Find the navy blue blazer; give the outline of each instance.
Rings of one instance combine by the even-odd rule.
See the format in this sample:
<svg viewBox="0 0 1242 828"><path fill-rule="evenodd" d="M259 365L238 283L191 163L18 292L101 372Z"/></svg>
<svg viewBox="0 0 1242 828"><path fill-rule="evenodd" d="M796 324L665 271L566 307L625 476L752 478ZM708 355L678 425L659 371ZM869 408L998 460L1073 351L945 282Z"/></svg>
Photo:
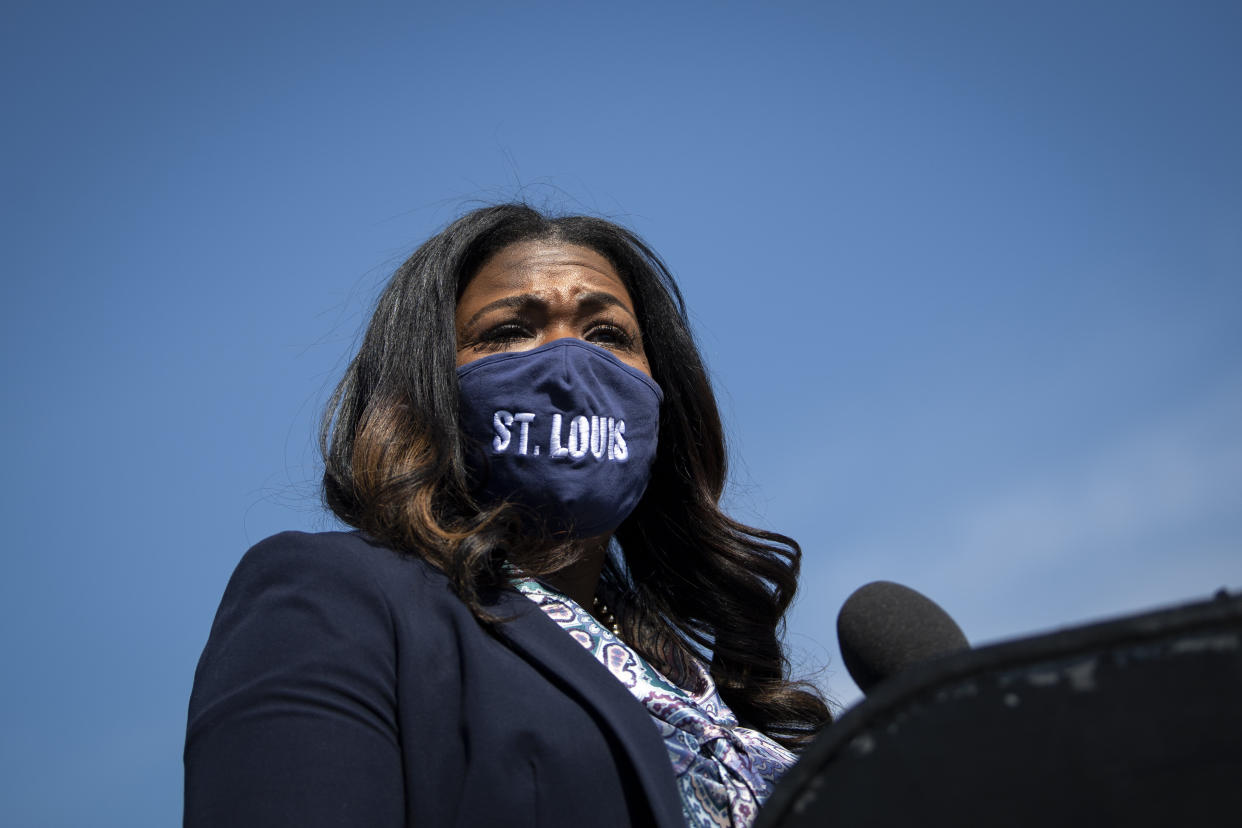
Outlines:
<svg viewBox="0 0 1242 828"><path fill-rule="evenodd" d="M426 563L375 544L359 533L282 533L258 544L244 556L228 585L195 675L185 750L185 826L251 826L367 826L683 826L684 822L668 755L647 712L607 670L524 596L506 591L494 609L508 620L489 632L453 594L445 576Z"/></svg>

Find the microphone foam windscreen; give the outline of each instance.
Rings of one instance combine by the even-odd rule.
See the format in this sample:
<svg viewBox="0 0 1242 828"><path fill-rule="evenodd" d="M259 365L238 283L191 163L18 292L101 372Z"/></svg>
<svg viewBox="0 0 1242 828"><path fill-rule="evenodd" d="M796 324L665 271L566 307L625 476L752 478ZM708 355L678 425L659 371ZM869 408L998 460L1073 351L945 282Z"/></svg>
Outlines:
<svg viewBox="0 0 1242 828"><path fill-rule="evenodd" d="M877 581L860 587L845 602L838 616L837 629L843 659L850 674L865 693L874 685L914 664L970 647L957 623L934 602L917 591L893 582Z"/></svg>

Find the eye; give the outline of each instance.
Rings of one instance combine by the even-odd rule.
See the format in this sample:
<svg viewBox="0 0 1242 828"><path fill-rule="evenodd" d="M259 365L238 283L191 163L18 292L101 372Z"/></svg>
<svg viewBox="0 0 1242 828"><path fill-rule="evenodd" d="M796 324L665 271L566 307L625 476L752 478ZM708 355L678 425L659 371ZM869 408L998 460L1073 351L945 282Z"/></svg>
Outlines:
<svg viewBox="0 0 1242 828"><path fill-rule="evenodd" d="M534 336L533 331L523 322L516 320L508 320L488 328L480 333L473 344L476 349L500 349L506 346Z"/></svg>
<svg viewBox="0 0 1242 828"><path fill-rule="evenodd" d="M610 348L626 350L632 350L635 344L636 336L617 324L609 322L600 322L591 326L587 331L584 337L587 341Z"/></svg>

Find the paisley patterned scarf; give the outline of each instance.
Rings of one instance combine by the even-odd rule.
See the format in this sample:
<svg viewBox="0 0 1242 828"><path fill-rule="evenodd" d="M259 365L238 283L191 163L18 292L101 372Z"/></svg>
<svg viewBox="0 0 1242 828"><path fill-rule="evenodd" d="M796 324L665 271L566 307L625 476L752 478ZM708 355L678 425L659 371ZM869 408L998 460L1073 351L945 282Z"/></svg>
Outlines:
<svg viewBox="0 0 1242 828"><path fill-rule="evenodd" d="M692 828L749 828L778 778L798 759L795 755L758 731L738 726L738 720L721 699L705 665L696 658L677 666L677 682L663 675L573 600L530 578L514 578L514 585L620 680L649 712L665 743L681 797L687 824Z"/></svg>

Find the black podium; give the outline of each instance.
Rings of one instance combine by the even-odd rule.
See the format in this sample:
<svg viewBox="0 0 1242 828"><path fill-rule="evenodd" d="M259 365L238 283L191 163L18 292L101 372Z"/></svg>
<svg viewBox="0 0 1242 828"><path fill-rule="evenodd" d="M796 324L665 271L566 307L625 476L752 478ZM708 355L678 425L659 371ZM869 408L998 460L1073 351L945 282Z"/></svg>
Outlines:
<svg viewBox="0 0 1242 828"><path fill-rule="evenodd" d="M822 734L784 778L760 814L756 828L937 825L956 826L1152 826L1242 825L1242 595L1215 599L967 651L913 668L882 683Z"/></svg>

